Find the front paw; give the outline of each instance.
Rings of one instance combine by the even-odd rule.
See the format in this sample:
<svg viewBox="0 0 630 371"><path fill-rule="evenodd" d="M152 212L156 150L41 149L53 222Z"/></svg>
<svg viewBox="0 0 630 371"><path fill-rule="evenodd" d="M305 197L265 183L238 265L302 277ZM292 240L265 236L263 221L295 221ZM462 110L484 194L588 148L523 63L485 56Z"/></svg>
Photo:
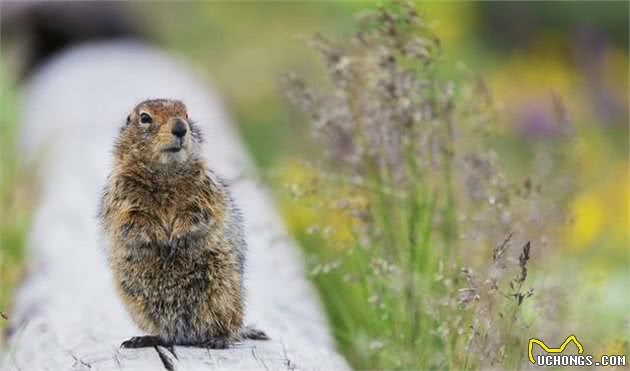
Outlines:
<svg viewBox="0 0 630 371"><path fill-rule="evenodd" d="M205 215L194 214L196 215L182 215L177 217L173 222L171 233L171 238L180 238L184 236L200 236L208 234L213 224L213 220L209 216Z"/></svg>
<svg viewBox="0 0 630 371"><path fill-rule="evenodd" d="M169 240L167 246L167 258L172 259L179 254L183 252L191 246L194 239L190 234L180 236L172 236Z"/></svg>
<svg viewBox="0 0 630 371"><path fill-rule="evenodd" d="M177 237L173 238L173 237L168 241L168 245L166 257L169 261L170 260L174 259L177 254L178 250L180 249L180 245L182 245L181 239Z"/></svg>
<svg viewBox="0 0 630 371"><path fill-rule="evenodd" d="M122 225L120 229L120 237L124 240L138 245L150 243L152 242L152 237L148 230L135 227L133 223L128 223Z"/></svg>

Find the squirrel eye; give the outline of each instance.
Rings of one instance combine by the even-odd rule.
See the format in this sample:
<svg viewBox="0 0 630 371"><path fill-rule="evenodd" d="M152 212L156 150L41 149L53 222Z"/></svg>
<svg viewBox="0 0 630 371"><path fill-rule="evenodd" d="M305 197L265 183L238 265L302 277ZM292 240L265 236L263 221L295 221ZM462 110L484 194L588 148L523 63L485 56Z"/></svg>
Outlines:
<svg viewBox="0 0 630 371"><path fill-rule="evenodd" d="M153 120L150 115L149 115L146 113L142 113L140 116L140 122L143 123L152 123L153 121Z"/></svg>

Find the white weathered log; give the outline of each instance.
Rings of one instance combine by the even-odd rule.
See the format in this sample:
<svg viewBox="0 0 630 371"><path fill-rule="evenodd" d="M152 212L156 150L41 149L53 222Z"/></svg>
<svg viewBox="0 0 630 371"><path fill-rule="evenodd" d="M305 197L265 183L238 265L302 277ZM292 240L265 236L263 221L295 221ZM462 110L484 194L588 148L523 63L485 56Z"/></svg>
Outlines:
<svg viewBox="0 0 630 371"><path fill-rule="evenodd" d="M97 44L71 49L42 68L26 87L22 107L20 148L25 161L42 158L40 169L41 193L29 236L30 274L18 292L10 321L13 330L0 363L1 370L159 370L165 367L159 353L178 370L217 369L347 369L347 364L336 352L314 290L305 278L298 249L286 233L266 191L249 177L254 171L245 149L215 96L180 63L154 49L131 42ZM144 99L158 97L181 99L186 103L192 116L202 127L206 138L206 153L212 167L232 184L235 199L243 211L249 252L246 278L247 296L246 322L265 330L273 340L264 342L247 341L227 350L211 350L176 347L177 360L165 349L126 350L118 348L122 340L141 333L131 321L114 292L97 225L96 214L100 192L110 165L113 139L132 106Z"/></svg>

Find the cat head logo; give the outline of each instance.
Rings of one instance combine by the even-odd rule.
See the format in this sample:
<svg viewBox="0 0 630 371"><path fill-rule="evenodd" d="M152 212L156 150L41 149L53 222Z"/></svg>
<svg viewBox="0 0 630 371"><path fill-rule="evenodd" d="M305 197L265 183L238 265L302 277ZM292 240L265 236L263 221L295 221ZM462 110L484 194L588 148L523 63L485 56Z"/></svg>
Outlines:
<svg viewBox="0 0 630 371"><path fill-rule="evenodd" d="M581 344L577 339L575 335L570 335L562 344L559 348L552 348L548 347L545 343L538 339L533 338L529 340L528 351L529 359L532 364L535 364L535 360L532 352L534 344L538 344L542 349L548 353L559 353L563 352L566 347L571 341L574 342L578 349L578 353L581 354L583 353L583 348Z"/></svg>

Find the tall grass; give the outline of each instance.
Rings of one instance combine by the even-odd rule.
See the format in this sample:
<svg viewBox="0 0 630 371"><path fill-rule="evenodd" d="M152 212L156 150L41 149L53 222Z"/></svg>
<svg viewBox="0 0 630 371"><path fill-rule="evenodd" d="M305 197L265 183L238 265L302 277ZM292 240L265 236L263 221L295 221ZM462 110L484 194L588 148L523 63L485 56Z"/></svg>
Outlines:
<svg viewBox="0 0 630 371"><path fill-rule="evenodd" d="M535 209L539 188L533 179L509 182L493 148L493 107L491 95L482 82L463 70L461 81L449 81L440 76L441 47L439 38L411 4L395 3L359 15L358 33L348 42L334 43L317 34L310 43L319 52L328 71L330 86L316 89L294 74L288 74L284 83L290 99L311 122L312 134L323 150L320 158L313 156L302 165L306 176L287 187L299 202L323 216L321 221L297 233L308 254L312 275L323 296L341 348L358 369L468 369L482 367L518 367L527 355L523 352L525 337L516 335L528 326L519 314L533 293L526 282L532 245L529 236L557 216L558 209L543 215Z"/></svg>

